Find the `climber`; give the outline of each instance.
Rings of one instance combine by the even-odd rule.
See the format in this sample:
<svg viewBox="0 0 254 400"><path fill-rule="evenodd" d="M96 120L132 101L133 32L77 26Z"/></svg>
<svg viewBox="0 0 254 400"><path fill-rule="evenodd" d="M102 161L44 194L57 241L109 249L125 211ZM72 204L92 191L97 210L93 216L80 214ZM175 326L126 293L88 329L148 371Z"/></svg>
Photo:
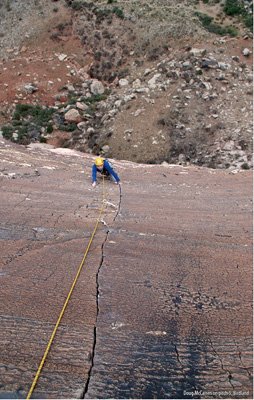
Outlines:
<svg viewBox="0 0 254 400"><path fill-rule="evenodd" d="M120 184L120 179L119 177L112 167L108 160L100 157L97 157L92 167L92 186L94 187L96 186L97 172L99 172L103 175L106 176L110 176L112 179L116 184Z"/></svg>

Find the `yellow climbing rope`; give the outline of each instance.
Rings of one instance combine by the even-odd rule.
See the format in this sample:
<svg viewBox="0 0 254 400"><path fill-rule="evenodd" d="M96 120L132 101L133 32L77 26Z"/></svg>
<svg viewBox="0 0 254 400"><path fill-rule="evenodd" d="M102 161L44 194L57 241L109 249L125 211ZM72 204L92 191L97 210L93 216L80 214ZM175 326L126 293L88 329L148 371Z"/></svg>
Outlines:
<svg viewBox="0 0 254 400"><path fill-rule="evenodd" d="M60 323L65 311L73 291L85 261L91 245L95 235L103 212L105 207L104 176L103 177L103 185L102 204L99 211L99 215L96 222L95 226L90 238L88 245L86 249L82 260L80 264L76 275L66 299L54 328L41 361L33 381L29 391L26 400L30 399L38 380L48 354Z"/></svg>

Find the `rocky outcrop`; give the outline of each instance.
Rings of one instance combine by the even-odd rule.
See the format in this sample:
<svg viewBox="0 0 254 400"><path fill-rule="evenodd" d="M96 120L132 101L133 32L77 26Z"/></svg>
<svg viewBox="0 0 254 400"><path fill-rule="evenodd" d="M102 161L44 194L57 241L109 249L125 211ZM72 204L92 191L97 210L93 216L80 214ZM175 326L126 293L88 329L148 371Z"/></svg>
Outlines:
<svg viewBox="0 0 254 400"><path fill-rule="evenodd" d="M170 142L165 149L164 155L156 156L156 150L154 154L154 162L166 161L183 164L191 163L218 168L251 168L253 163L251 154L252 142L252 114L251 91L252 85L251 70L244 62L240 62L238 57L224 55L222 51L226 42L221 39L218 43L220 55L218 57L216 49L208 54L206 49L191 48L180 54L176 58L170 57L151 67L144 70L140 69L137 78L122 79L115 82L115 86L107 86L108 94L97 101L90 116L84 109L81 133L75 132L68 144L82 150L105 154L110 156L114 155L114 142L118 137L113 133L115 122L133 103L142 105L133 112L134 117L141 120L146 117L147 104L152 104L156 108L157 98L165 93L170 103L169 111L156 121L163 129L163 135L170 136ZM79 107L82 100L82 94L87 99L94 95L106 93L103 85L94 80L87 79L83 83L81 88L76 88L72 93L77 96ZM135 146L135 131L132 136L132 145ZM101 85L101 91L95 90L96 85ZM226 145L230 139L231 149ZM129 150L129 158L133 157ZM151 159L142 158L147 162ZM123 151L122 158L126 158ZM239 103L240 92L242 97ZM126 142L126 147L130 145ZM121 157L121 152L117 155Z"/></svg>
<svg viewBox="0 0 254 400"><path fill-rule="evenodd" d="M79 3L70 1L68 11L74 10L72 30L81 40L82 49L78 49L75 55L65 53L62 47L50 58L44 59L41 54L34 60L33 53L11 67L20 81L19 85L11 85L9 81L2 84L3 92L12 94L12 103L3 102L2 118L8 123L0 131L4 137L25 145L35 141L57 143L69 147L110 157L148 163L160 163L165 162L185 165L192 164L218 168L245 169L252 168L252 66L251 33L241 32L242 37L235 38L200 35L198 45L195 36L178 44L171 40L159 45L164 48L157 50L156 31L146 31L146 40L139 50L134 45L137 39L134 33L143 31L134 17L138 11L134 6L132 11L121 17L120 8L110 3L102 6L91 2ZM39 62L44 65L50 59L52 71L59 70L59 76L40 82L36 73L30 83L30 72L23 80L22 69L26 63ZM52 28L52 42L74 40L67 31L72 29L70 25L59 24ZM160 5L155 20L161 16L162 21L174 11L178 16L179 6ZM143 23L150 21L154 27L153 12L149 5L144 6L140 17ZM20 103L32 103L35 109L27 113L16 110ZM47 92L51 92L50 109L38 101L42 93L49 104ZM182 7L189 16L195 2L184 1ZM187 25L193 29L197 22L190 18ZM6 80L8 66L3 63L3 75ZM27 52L26 48L17 50L17 56ZM53 86L57 92L52 92Z"/></svg>

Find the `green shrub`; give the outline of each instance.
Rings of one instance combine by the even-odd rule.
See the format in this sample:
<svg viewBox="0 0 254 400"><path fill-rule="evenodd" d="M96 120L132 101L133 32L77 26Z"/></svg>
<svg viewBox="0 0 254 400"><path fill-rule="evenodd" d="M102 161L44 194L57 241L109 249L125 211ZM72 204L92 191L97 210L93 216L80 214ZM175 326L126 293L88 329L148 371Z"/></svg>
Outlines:
<svg viewBox="0 0 254 400"><path fill-rule="evenodd" d="M10 124L2 127L3 135L6 139L13 140L13 133L16 132L17 133L17 137L16 141L21 144L28 144L30 141L30 136L29 132L31 132L35 129L40 131L42 127L46 128L47 132L50 133L53 131L53 127L50 121L55 111L53 108L43 107L38 105L24 104L17 104L11 120Z"/></svg>
<svg viewBox="0 0 254 400"><path fill-rule="evenodd" d="M20 113L21 114L27 114L27 113L32 107L32 105L28 104L17 104L16 107L16 112Z"/></svg>
<svg viewBox="0 0 254 400"><path fill-rule="evenodd" d="M226 26L225 29L225 33L223 33L223 35L226 34L231 35L229 36L236 37L238 34L238 30L233 26Z"/></svg>
<svg viewBox="0 0 254 400"><path fill-rule="evenodd" d="M15 110L14 114L13 115L13 119L15 120L19 120L22 118L20 117L24 117L28 116L32 107L31 105L27 104L17 104Z"/></svg>
<svg viewBox="0 0 254 400"><path fill-rule="evenodd" d="M225 4L223 9L226 14L232 16L236 15L240 15L245 11L243 6L241 2L238 0L226 0Z"/></svg>
<svg viewBox="0 0 254 400"><path fill-rule="evenodd" d="M241 16L242 20L246 27L250 29L252 32L253 28L253 4L252 7L252 13L250 13L244 8L243 3L239 0L226 0L225 4L223 9L226 14L230 16Z"/></svg>
<svg viewBox="0 0 254 400"><path fill-rule="evenodd" d="M76 11L81 9L83 6L82 2L77 0L75 2L74 0L71 4L71 7Z"/></svg>
<svg viewBox="0 0 254 400"><path fill-rule="evenodd" d="M205 14L199 12L195 12L195 15L198 17L202 24L204 28L206 28L210 25L213 20L213 18Z"/></svg>
<svg viewBox="0 0 254 400"><path fill-rule="evenodd" d="M12 124L14 127L22 125L22 122L19 120L12 120Z"/></svg>
<svg viewBox="0 0 254 400"><path fill-rule="evenodd" d="M42 108L39 106L35 106L31 111L31 116L34 117L35 122L39 124L40 125L44 125L49 121L52 116L53 112L54 114L54 109L50 108Z"/></svg>
<svg viewBox="0 0 254 400"><path fill-rule="evenodd" d="M11 126L4 126L0 129L2 129L2 133L4 138L8 139L12 139L12 135L14 131L14 128Z"/></svg>
<svg viewBox="0 0 254 400"><path fill-rule="evenodd" d="M112 11L115 15L121 19L124 19L124 13L122 9L118 7L115 6L112 10Z"/></svg>
<svg viewBox="0 0 254 400"><path fill-rule="evenodd" d="M68 96L68 101L67 105L72 105L76 104L77 100L77 97L79 96L74 96L70 94Z"/></svg>
<svg viewBox="0 0 254 400"><path fill-rule="evenodd" d="M19 141L27 137L27 127L23 126L22 126L18 128L18 141Z"/></svg>
<svg viewBox="0 0 254 400"><path fill-rule="evenodd" d="M246 16L244 16L243 21L245 25L245 26L251 30L253 30L253 15L251 14L246 14Z"/></svg>
<svg viewBox="0 0 254 400"><path fill-rule="evenodd" d="M127 67L121 70L117 71L117 75L119 79L125 78L129 73L130 72L128 68Z"/></svg>
<svg viewBox="0 0 254 400"><path fill-rule="evenodd" d="M41 125L45 125L49 120L52 116L54 112L54 109L50 108L43 108L37 105L36 106L28 104L17 104L16 107L15 111L13 115L13 120L21 121L20 120L22 119L31 117L29 118L32 120L37 124Z"/></svg>
<svg viewBox="0 0 254 400"><path fill-rule="evenodd" d="M90 104L91 104L105 100L107 98L107 94L99 94L95 95L92 95L91 97L84 99L85 103Z"/></svg>
<svg viewBox="0 0 254 400"><path fill-rule="evenodd" d="M250 167L248 163L243 163L241 166L241 168L245 170L249 170L250 168Z"/></svg>
<svg viewBox="0 0 254 400"><path fill-rule="evenodd" d="M51 133L53 132L53 126L51 123L47 125L46 132L50 134Z"/></svg>
<svg viewBox="0 0 254 400"><path fill-rule="evenodd" d="M214 22L213 23L213 18L207 15L202 13L196 12L195 15L198 16L198 17L202 24L205 29L210 32L220 35L229 35L234 37L237 36L238 32L236 28L232 26L222 26Z"/></svg>
<svg viewBox="0 0 254 400"><path fill-rule="evenodd" d="M7 0L6 5L5 4L7 11L11 11L12 9L10 5L10 0Z"/></svg>
<svg viewBox="0 0 254 400"><path fill-rule="evenodd" d="M6 126L4 126L2 127L3 137L9 140L14 141L13 137L13 133L16 132L17 134L17 138L15 141L19 142L17 143L26 144L27 142L27 127L25 126L19 126L17 129L10 125Z"/></svg>
<svg viewBox="0 0 254 400"><path fill-rule="evenodd" d="M72 132L76 130L77 129L77 125L75 123L71 123L67 125L61 125L59 126L59 130L60 130L68 132Z"/></svg>
<svg viewBox="0 0 254 400"><path fill-rule="evenodd" d="M94 12L99 21L100 21L106 18L111 14L111 10L104 8L106 9L101 9L97 8L93 10L95 11Z"/></svg>
<svg viewBox="0 0 254 400"><path fill-rule="evenodd" d="M95 105L94 104L90 104L90 108L86 110L86 115L90 115L91 117L94 116L95 112Z"/></svg>
<svg viewBox="0 0 254 400"><path fill-rule="evenodd" d="M228 34L229 35L234 37L237 36L238 32L233 26L228 26L224 27L215 23L211 23L207 28L208 31L216 34L221 35L223 36Z"/></svg>

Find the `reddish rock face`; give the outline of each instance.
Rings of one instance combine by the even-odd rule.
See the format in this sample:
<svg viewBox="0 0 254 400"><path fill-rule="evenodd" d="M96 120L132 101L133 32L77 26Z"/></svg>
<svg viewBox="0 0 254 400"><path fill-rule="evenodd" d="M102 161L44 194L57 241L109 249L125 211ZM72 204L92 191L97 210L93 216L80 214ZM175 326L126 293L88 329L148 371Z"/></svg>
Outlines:
<svg viewBox="0 0 254 400"><path fill-rule="evenodd" d="M226 171L192 168L143 166L133 170L130 165L122 174L124 182L121 209L104 248L105 261L99 277L100 291L95 358L88 390L87 398L97 398L103 393L105 398L191 398L196 389L194 398L218 396L218 392L228 392L223 398L231 398L235 389L235 397L251 397L252 347L252 313L251 309L252 279L251 213L252 205L250 173L234 175Z"/></svg>
<svg viewBox="0 0 254 400"><path fill-rule="evenodd" d="M4 366L4 371L1 375L3 384L1 391L4 397L10 394L23 397L27 394L53 329L80 264L98 215L98 210L101 205L101 186L95 189L91 188L91 159L86 159L83 155L64 149L57 150L60 154L38 148L28 149L1 142L1 153L1 282L2 286L1 297L1 361ZM96 275L102 259L101 247L106 238L106 228L101 224L78 281L47 360L44 371L36 388L35 396L40 397L74 397L84 389L91 362L97 311L97 288ZM110 225L113 215L109 207L106 219ZM117 188L111 186L109 190L117 199L118 193ZM53 147L47 147L53 151Z"/></svg>
<svg viewBox="0 0 254 400"><path fill-rule="evenodd" d="M229 172L190 167L136 165L128 162L112 162L123 182L120 198L118 187L109 181L105 182L107 202L104 216L36 387L33 396L39 398L189 398L213 398L224 392L223 398L251 398L252 350L252 217L252 175L250 171L233 174ZM102 183L92 190L90 178L92 158L76 152L44 146L20 147L1 141L1 260L1 365L1 397L24 397L28 391L46 346L82 258L97 217L102 197Z"/></svg>

